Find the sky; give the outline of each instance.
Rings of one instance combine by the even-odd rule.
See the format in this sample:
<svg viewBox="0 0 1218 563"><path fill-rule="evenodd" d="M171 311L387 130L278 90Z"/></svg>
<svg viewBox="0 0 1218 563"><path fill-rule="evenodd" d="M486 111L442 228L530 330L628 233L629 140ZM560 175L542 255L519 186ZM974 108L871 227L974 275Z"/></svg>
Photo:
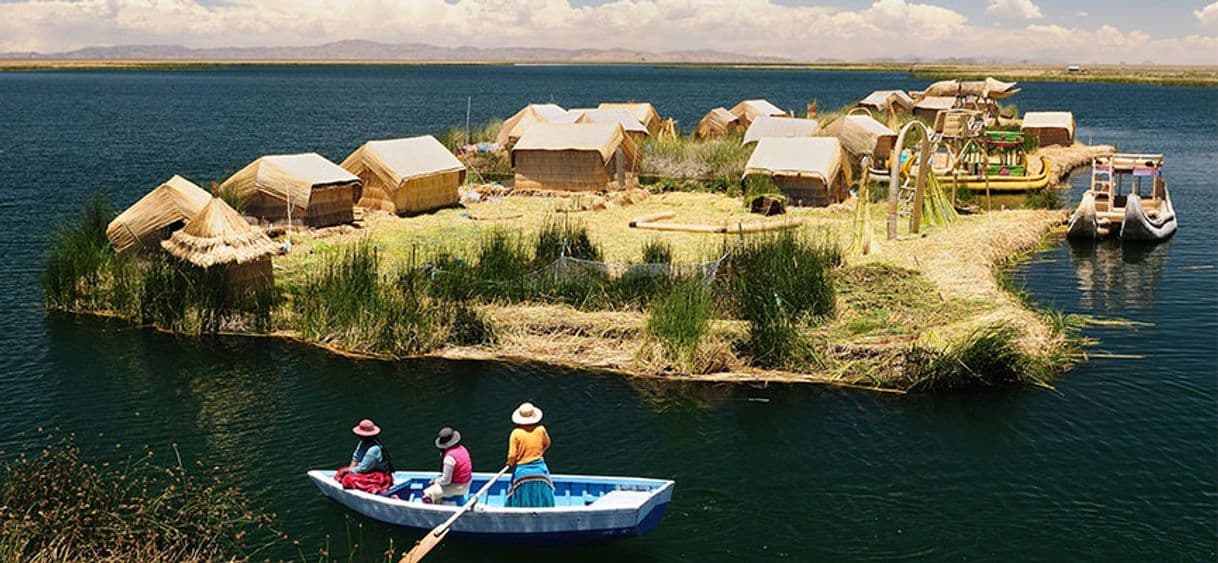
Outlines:
<svg viewBox="0 0 1218 563"><path fill-rule="evenodd" d="M443 46L601 48L624 48L658 52L706 49L800 60L928 59L950 57L997 58L1052 63L1218 64L1218 0L1082 0L1071 2L1040 0L247 0L0 0L0 52L62 52L89 46L157 44L193 47L303 46L348 39L364 39L395 43L423 42Z"/></svg>

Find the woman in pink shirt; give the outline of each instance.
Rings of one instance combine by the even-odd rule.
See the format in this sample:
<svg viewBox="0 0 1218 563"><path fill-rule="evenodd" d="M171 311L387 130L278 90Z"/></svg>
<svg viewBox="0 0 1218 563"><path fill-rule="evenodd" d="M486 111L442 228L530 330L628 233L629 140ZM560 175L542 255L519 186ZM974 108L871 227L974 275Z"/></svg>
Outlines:
<svg viewBox="0 0 1218 563"><path fill-rule="evenodd" d="M435 441L436 447L443 451L442 458L442 472L440 477L433 480L430 486L424 490L424 502L439 503L446 499L458 497L463 497L468 494L473 473L472 462L470 455L464 446L460 445L461 436L459 432L453 429L446 427L441 429Z"/></svg>

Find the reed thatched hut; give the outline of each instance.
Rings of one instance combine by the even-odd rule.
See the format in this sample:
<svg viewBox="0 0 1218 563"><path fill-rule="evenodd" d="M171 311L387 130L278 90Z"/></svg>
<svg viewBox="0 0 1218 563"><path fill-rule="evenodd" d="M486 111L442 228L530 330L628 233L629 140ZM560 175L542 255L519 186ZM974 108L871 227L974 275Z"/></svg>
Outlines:
<svg viewBox="0 0 1218 563"><path fill-rule="evenodd" d="M367 142L344 160L340 166L359 178L363 184L362 194L356 204L361 207L397 213L417 213L454 205L459 201L458 189L465 181L466 167L434 137L427 135L417 137Z"/></svg>
<svg viewBox="0 0 1218 563"><path fill-rule="evenodd" d="M797 137L793 138L764 138L760 139L745 168L744 177L757 174L770 176L775 184L788 199L788 204L806 206L825 206L845 200L849 194L849 179L843 163L844 157L840 142L834 137Z"/></svg>
<svg viewBox="0 0 1218 563"><path fill-rule="evenodd" d="M814 119L787 117L777 117L761 116L752 121L743 137L742 146L756 142L762 138L776 138L809 137L816 136L820 131L820 126L818 121Z"/></svg>
<svg viewBox="0 0 1218 563"><path fill-rule="evenodd" d="M135 248L159 248L159 243L190 221L212 198L211 194L181 176L176 175L151 191L117 216L109 223L106 233L111 244L119 254Z"/></svg>
<svg viewBox="0 0 1218 563"><path fill-rule="evenodd" d="M637 146L618 123L538 124L529 129L511 150L511 159L515 172L515 188L520 189L559 191L599 191L623 189L637 186L641 154Z"/></svg>
<svg viewBox="0 0 1218 563"><path fill-rule="evenodd" d="M292 224L320 227L353 222L353 203L359 199L362 185L360 179L346 170L315 153L290 155L273 155L261 157L239 171L219 186L221 192L230 190L238 196L244 214L266 223L276 224L288 222L289 216Z"/></svg>
<svg viewBox="0 0 1218 563"><path fill-rule="evenodd" d="M856 158L866 155L870 156L879 163L887 162L895 145L897 133L888 127L871 117L864 115L846 115L832 122L824 128L823 134L829 136L837 138L841 143L843 148L851 158Z"/></svg>
<svg viewBox="0 0 1218 563"><path fill-rule="evenodd" d="M537 123L546 123L567 118L567 110L555 104L547 103L545 104L530 104L505 121L496 138L496 143L508 151L516 141L533 125Z"/></svg>
<svg viewBox="0 0 1218 563"><path fill-rule="evenodd" d="M856 104L856 106L878 111L886 111L890 108L900 113L908 113L912 111L915 102L909 94L902 90L878 90L871 93Z"/></svg>
<svg viewBox="0 0 1218 563"><path fill-rule="evenodd" d="M1050 112L1028 112L1024 114L1021 129L1024 133L1035 136L1038 140L1040 146L1060 145L1065 146L1073 146L1075 138L1075 121L1071 112L1063 111L1052 111Z"/></svg>
<svg viewBox="0 0 1218 563"><path fill-rule="evenodd" d="M647 102L611 102L609 103L600 103L597 109L606 110L619 110L627 112L647 129L649 135L658 133L662 125L662 119L652 104Z"/></svg>
<svg viewBox="0 0 1218 563"><path fill-rule="evenodd" d="M913 106L912 115L929 123L934 123L937 115L940 111L948 110L958 107L958 99L953 96L929 96L919 99Z"/></svg>
<svg viewBox="0 0 1218 563"><path fill-rule="evenodd" d="M746 100L741 102L729 110L736 117L739 122L740 126L747 129L757 117L784 117L789 115L784 111L768 101L763 99L755 99L753 100Z"/></svg>
<svg viewBox="0 0 1218 563"><path fill-rule="evenodd" d="M567 121L555 121L559 122L580 123L619 123L625 132L638 144L650 135L648 127L643 124L631 113L621 109L574 109L567 111L571 119Z"/></svg>
<svg viewBox="0 0 1218 563"><path fill-rule="evenodd" d="M741 129L740 121L732 112L720 106L709 111L698 123L695 132L696 137L703 139L719 137Z"/></svg>
<svg viewBox="0 0 1218 563"><path fill-rule="evenodd" d="M259 229L251 225L237 212L219 198L212 198L190 223L161 243L162 247L172 255L203 269L223 268L227 290L230 295L238 295L253 288L273 286L273 274L271 258L278 250L278 246Z"/></svg>

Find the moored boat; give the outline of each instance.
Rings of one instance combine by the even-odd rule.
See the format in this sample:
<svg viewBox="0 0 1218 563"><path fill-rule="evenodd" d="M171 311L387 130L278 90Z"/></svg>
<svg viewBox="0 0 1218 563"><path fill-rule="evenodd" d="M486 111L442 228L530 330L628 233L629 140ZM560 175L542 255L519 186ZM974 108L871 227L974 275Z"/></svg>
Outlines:
<svg viewBox="0 0 1218 563"><path fill-rule="evenodd" d="M504 478L494 483L477 505L452 525L452 537L480 542L537 545L576 545L601 543L643 535L655 527L667 512L675 484L672 480L626 477L551 475L556 503L553 508L511 508L505 506L510 479ZM324 496L364 516L395 526L430 531L462 508L457 504L429 504L422 501L422 491L437 474L433 472L394 472L394 487L382 495L344 489L333 479L334 471L313 470L307 474ZM474 473L471 490L481 488L494 474Z"/></svg>
<svg viewBox="0 0 1218 563"><path fill-rule="evenodd" d="M1163 154L1121 154L1093 160L1091 186L1084 194L1078 206L1069 220L1067 234L1070 238L1091 239L1118 237L1123 240L1157 241L1169 238L1177 229L1176 215L1162 174ZM1125 193L1125 180L1128 176L1129 192ZM1149 187L1144 186L1144 178L1151 178Z"/></svg>

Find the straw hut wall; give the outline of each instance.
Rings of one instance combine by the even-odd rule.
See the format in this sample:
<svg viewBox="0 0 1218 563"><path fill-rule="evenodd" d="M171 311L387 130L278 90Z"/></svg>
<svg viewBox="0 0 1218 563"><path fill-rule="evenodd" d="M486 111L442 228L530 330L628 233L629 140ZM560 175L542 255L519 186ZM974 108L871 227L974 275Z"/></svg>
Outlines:
<svg viewBox="0 0 1218 563"><path fill-rule="evenodd" d="M727 109L722 107L717 107L708 112L698 123L695 132L696 137L703 139L719 137L740 130L741 128L739 119Z"/></svg>
<svg viewBox="0 0 1218 563"><path fill-rule="evenodd" d="M132 249L159 249L159 243L190 221L213 198L208 192L181 176L175 175L167 181L151 191L117 216L108 225L106 235L118 254Z"/></svg>
<svg viewBox="0 0 1218 563"><path fill-rule="evenodd" d="M360 179L364 187L356 206L396 213L418 213L458 204L458 189L465 181L466 167L434 137L428 136L367 142L343 161L340 166Z"/></svg>
<svg viewBox="0 0 1218 563"><path fill-rule="evenodd" d="M766 100L762 99L742 101L729 111L738 119L740 126L747 129L757 117L784 117L788 115L785 111Z"/></svg>
<svg viewBox="0 0 1218 563"><path fill-rule="evenodd" d="M886 112L890 107L899 112L908 113L912 111L915 101L905 91L899 90L878 90L873 92L858 102L857 106Z"/></svg>
<svg viewBox="0 0 1218 563"><path fill-rule="evenodd" d="M838 140L832 137L799 137L795 138L761 138L745 168L744 177L757 174L770 176L776 185L787 198L789 204L803 206L825 206L843 201L849 196L849 164L844 161L845 155Z"/></svg>
<svg viewBox="0 0 1218 563"><path fill-rule="evenodd" d="M937 115L940 111L951 109L957 107L957 98L953 96L929 96L921 99L916 102L913 108L913 115L918 118L930 123L934 123Z"/></svg>
<svg viewBox="0 0 1218 563"><path fill-rule="evenodd" d="M315 227L324 227L353 221L353 203L359 199L362 185L359 178L316 153L306 153L294 155L274 155L261 157L239 171L220 185L220 191L233 189L241 202L245 214L262 222L275 224L288 222L288 205L291 204L291 223Z"/></svg>
<svg viewBox="0 0 1218 563"><path fill-rule="evenodd" d="M1075 138L1075 121L1071 112L1059 111L1052 112L1026 112L1023 118L1021 129L1024 133L1035 136L1038 140L1040 146L1060 145L1065 146L1073 146Z"/></svg>
<svg viewBox="0 0 1218 563"><path fill-rule="evenodd" d="M785 117L776 117L762 116L757 118L750 124L745 133L742 142L742 146L756 142L762 138L772 138L809 137L816 136L820 131L819 121L812 119Z"/></svg>
<svg viewBox="0 0 1218 563"><path fill-rule="evenodd" d="M604 191L637 187L641 152L618 123L578 123L574 124L540 124L533 127L516 143L511 152L512 164L515 170L515 185L516 189L559 191Z"/></svg>
<svg viewBox="0 0 1218 563"><path fill-rule="evenodd" d="M658 133L662 125L662 119L651 103L643 102L628 102L624 103L600 103L597 109L606 110L620 110L628 113L647 129L649 135L653 135Z"/></svg>
<svg viewBox="0 0 1218 563"><path fill-rule="evenodd" d="M496 143L506 150L510 150L511 146L533 125L537 123L547 123L557 120L561 120L567 116L567 110L555 104L549 103L545 104L530 104L505 121L496 139Z"/></svg>
<svg viewBox="0 0 1218 563"><path fill-rule="evenodd" d="M827 125L823 131L825 135L837 138L841 143L843 148L851 158L857 158L863 155L868 155L878 162L887 162L895 145L897 133L883 124L869 116L863 115L848 115L840 118Z"/></svg>
<svg viewBox="0 0 1218 563"><path fill-rule="evenodd" d="M259 229L250 225L242 216L219 198L212 198L187 226L176 232L160 244L169 253L202 269L223 268L227 291L230 296L238 295L255 288L273 286L273 274L271 258L278 250L278 246Z"/></svg>

